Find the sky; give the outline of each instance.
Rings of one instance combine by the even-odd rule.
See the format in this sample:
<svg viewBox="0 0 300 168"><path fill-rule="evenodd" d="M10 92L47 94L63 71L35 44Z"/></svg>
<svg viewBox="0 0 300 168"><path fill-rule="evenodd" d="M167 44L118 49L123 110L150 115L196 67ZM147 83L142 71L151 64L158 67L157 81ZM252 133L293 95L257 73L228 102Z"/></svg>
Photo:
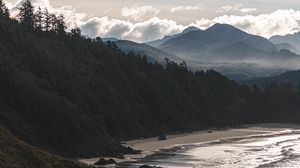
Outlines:
<svg viewBox="0 0 300 168"><path fill-rule="evenodd" d="M205 29L216 23L223 23L230 24L240 29L249 33L259 35L268 38L274 35L280 35L291 34L300 31L300 0L33 0L34 5L49 8L51 12L61 13L65 15L67 25L71 28L74 27L80 27L85 35L92 37L110 37L130 40L138 42L145 42L162 38L166 35L170 35L178 33L190 26L194 26ZM17 8L20 4L22 0L7 0L6 3L14 16L17 12Z"/></svg>

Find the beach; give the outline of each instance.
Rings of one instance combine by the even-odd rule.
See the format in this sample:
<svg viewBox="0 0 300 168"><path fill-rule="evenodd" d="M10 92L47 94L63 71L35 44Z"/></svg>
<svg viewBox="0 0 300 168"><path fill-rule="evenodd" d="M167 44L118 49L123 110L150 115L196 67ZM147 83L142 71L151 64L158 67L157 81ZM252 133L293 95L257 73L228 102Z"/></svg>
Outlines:
<svg viewBox="0 0 300 168"><path fill-rule="evenodd" d="M270 124L266 124L244 125L239 127L231 128L224 130L210 130L200 131L189 133L175 134L171 135L167 135L167 139L162 141L158 140L158 137L143 139L134 140L123 142L124 146L128 146L136 150L142 150L141 154L135 155L125 155L125 159L112 158L119 163L124 162L136 161L140 159L150 155L162 149L166 149L171 148L177 146L186 145L197 144L205 142L216 141L222 139L234 138L252 136L257 135L261 135L270 134L283 131L298 129L300 129L300 125L294 124L282 124L272 123ZM99 160L99 158L89 158L87 159L78 159L82 162L88 164L92 164Z"/></svg>

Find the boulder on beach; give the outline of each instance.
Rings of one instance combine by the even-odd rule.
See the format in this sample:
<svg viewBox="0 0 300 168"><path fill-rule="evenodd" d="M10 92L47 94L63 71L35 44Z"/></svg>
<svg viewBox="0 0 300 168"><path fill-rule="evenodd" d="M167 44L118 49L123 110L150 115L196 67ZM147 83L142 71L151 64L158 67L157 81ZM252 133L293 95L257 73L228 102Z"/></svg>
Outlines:
<svg viewBox="0 0 300 168"><path fill-rule="evenodd" d="M134 150L134 149L130 147L126 147L122 146L122 153L125 154L139 154L142 152L139 150Z"/></svg>
<svg viewBox="0 0 300 168"><path fill-rule="evenodd" d="M98 160L95 164L94 162L94 165L103 165L114 164L117 162L115 160L111 159L105 160L107 159L101 158L100 157L99 162Z"/></svg>
<svg viewBox="0 0 300 168"><path fill-rule="evenodd" d="M166 139L166 134L162 133L161 133L158 138L160 140L166 140L167 138Z"/></svg>

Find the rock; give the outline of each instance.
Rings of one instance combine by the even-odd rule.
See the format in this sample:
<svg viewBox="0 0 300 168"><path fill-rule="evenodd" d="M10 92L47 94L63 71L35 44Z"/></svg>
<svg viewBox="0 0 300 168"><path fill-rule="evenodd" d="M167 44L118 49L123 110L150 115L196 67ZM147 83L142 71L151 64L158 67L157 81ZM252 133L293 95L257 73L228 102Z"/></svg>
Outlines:
<svg viewBox="0 0 300 168"><path fill-rule="evenodd" d="M152 167L147 165L143 165L138 168L154 168Z"/></svg>
<svg viewBox="0 0 300 168"><path fill-rule="evenodd" d="M114 164L117 162L112 159L105 160L104 158L100 158L98 162L97 160L96 164L95 162L94 165L103 165Z"/></svg>
<svg viewBox="0 0 300 168"><path fill-rule="evenodd" d="M138 168L158 168L160 167L152 166L154 167L147 165L143 165Z"/></svg>
<svg viewBox="0 0 300 168"><path fill-rule="evenodd" d="M139 150L135 150L130 147L126 147L122 146L122 153L125 154L141 154L141 151Z"/></svg>
<svg viewBox="0 0 300 168"><path fill-rule="evenodd" d="M158 138L160 140L166 140L166 135L163 133L161 133Z"/></svg>
<svg viewBox="0 0 300 168"><path fill-rule="evenodd" d="M208 133L212 133L214 131L210 130L209 129Z"/></svg>

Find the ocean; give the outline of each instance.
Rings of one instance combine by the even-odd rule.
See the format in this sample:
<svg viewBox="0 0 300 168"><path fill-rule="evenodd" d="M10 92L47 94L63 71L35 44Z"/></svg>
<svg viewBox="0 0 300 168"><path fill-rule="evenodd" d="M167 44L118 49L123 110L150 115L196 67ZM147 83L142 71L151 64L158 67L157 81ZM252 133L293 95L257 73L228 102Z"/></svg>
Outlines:
<svg viewBox="0 0 300 168"><path fill-rule="evenodd" d="M272 168L276 167L285 168L300 168L300 130L286 130L284 131L277 132L270 134L259 135L240 137L236 138L222 139L215 141L200 143L181 145L166 149L162 149L136 162L123 163L120 167L137 168L142 165L147 165L165 168L244 168Z"/></svg>

